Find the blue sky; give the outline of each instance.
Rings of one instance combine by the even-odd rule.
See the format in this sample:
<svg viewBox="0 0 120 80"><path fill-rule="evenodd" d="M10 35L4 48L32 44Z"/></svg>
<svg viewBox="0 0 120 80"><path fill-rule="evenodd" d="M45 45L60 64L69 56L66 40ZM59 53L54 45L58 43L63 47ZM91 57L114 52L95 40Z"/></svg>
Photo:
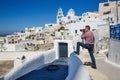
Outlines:
<svg viewBox="0 0 120 80"><path fill-rule="evenodd" d="M108 0L0 0L0 33L4 32L13 31L19 31L24 30L25 27L40 26L44 26L45 23L56 23L56 17L58 9L58 8L62 8L64 12L65 16L67 12L70 8L72 8L75 10L76 14L76 15L80 15L85 12L89 11L93 12L91 11L97 11L98 9L99 2L105 2Z"/></svg>

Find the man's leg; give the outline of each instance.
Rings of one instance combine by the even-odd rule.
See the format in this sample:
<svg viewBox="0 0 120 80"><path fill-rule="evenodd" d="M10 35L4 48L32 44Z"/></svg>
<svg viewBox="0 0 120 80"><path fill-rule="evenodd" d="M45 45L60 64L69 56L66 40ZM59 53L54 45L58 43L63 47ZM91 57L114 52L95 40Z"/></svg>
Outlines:
<svg viewBox="0 0 120 80"><path fill-rule="evenodd" d="M81 42L77 42L77 44L76 51L79 56L80 49L80 45L81 46L85 48L85 44Z"/></svg>
<svg viewBox="0 0 120 80"><path fill-rule="evenodd" d="M90 58L91 56L92 66L94 68L96 68L96 63L95 58L93 54L93 50L89 50Z"/></svg>

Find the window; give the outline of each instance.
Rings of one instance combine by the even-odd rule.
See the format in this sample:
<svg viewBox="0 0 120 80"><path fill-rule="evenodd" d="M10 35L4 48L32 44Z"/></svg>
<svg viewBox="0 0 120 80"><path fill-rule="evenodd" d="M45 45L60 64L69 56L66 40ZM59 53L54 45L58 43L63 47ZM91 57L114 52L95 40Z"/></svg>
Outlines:
<svg viewBox="0 0 120 80"><path fill-rule="evenodd" d="M110 23L114 23L114 22L113 18L110 18Z"/></svg>
<svg viewBox="0 0 120 80"><path fill-rule="evenodd" d="M69 35L69 33L66 34Z"/></svg>
<svg viewBox="0 0 120 80"><path fill-rule="evenodd" d="M108 12L103 12L103 15L110 14L112 12L110 11L106 11Z"/></svg>
<svg viewBox="0 0 120 80"><path fill-rule="evenodd" d="M53 25L48 25L51 26Z"/></svg>
<svg viewBox="0 0 120 80"><path fill-rule="evenodd" d="M14 39L12 39L12 42L14 42Z"/></svg>
<svg viewBox="0 0 120 80"><path fill-rule="evenodd" d="M76 35L77 34L77 30L75 30Z"/></svg>
<svg viewBox="0 0 120 80"><path fill-rule="evenodd" d="M62 22L58 23L61 24L62 24Z"/></svg>
<svg viewBox="0 0 120 80"><path fill-rule="evenodd" d="M61 22L61 19L58 20Z"/></svg>
<svg viewBox="0 0 120 80"><path fill-rule="evenodd" d="M61 13L58 14L61 15Z"/></svg>
<svg viewBox="0 0 120 80"><path fill-rule="evenodd" d="M68 15L68 19L71 19L70 15L69 17Z"/></svg>
<svg viewBox="0 0 120 80"><path fill-rule="evenodd" d="M104 6L109 6L109 3L105 3Z"/></svg>
<svg viewBox="0 0 120 80"><path fill-rule="evenodd" d="M97 29L92 29L92 31L95 31Z"/></svg>
<svg viewBox="0 0 120 80"><path fill-rule="evenodd" d="M62 16L58 16L58 19L62 18L60 17Z"/></svg>
<svg viewBox="0 0 120 80"><path fill-rule="evenodd" d="M6 43L6 39L4 39L4 43Z"/></svg>
<svg viewBox="0 0 120 80"><path fill-rule="evenodd" d="M81 20L81 18L78 19Z"/></svg>
<svg viewBox="0 0 120 80"><path fill-rule="evenodd" d="M109 18L111 19L112 22L113 20L113 18Z"/></svg>

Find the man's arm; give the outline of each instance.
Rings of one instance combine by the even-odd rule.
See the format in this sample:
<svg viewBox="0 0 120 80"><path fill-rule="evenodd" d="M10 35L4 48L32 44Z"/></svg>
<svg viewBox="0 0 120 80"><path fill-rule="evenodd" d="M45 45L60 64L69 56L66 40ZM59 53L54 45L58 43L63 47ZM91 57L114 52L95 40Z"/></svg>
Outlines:
<svg viewBox="0 0 120 80"><path fill-rule="evenodd" d="M81 39L85 39L86 38L86 34L84 32L81 36Z"/></svg>

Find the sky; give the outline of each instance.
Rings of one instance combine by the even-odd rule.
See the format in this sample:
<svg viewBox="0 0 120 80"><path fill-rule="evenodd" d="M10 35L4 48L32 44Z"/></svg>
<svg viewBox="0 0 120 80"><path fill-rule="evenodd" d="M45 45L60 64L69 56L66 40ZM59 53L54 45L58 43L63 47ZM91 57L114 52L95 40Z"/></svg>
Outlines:
<svg viewBox="0 0 120 80"><path fill-rule="evenodd" d="M58 9L61 8L63 9L64 15L66 15L69 9L72 8L75 10L76 14L76 15L80 16L85 12L89 12L98 11L98 7L100 2L105 2L108 0L0 0L0 33L3 33L17 31L23 31L25 27L31 27L35 26L39 27L40 26L44 26L44 24L49 23L56 23L56 17Z"/></svg>

